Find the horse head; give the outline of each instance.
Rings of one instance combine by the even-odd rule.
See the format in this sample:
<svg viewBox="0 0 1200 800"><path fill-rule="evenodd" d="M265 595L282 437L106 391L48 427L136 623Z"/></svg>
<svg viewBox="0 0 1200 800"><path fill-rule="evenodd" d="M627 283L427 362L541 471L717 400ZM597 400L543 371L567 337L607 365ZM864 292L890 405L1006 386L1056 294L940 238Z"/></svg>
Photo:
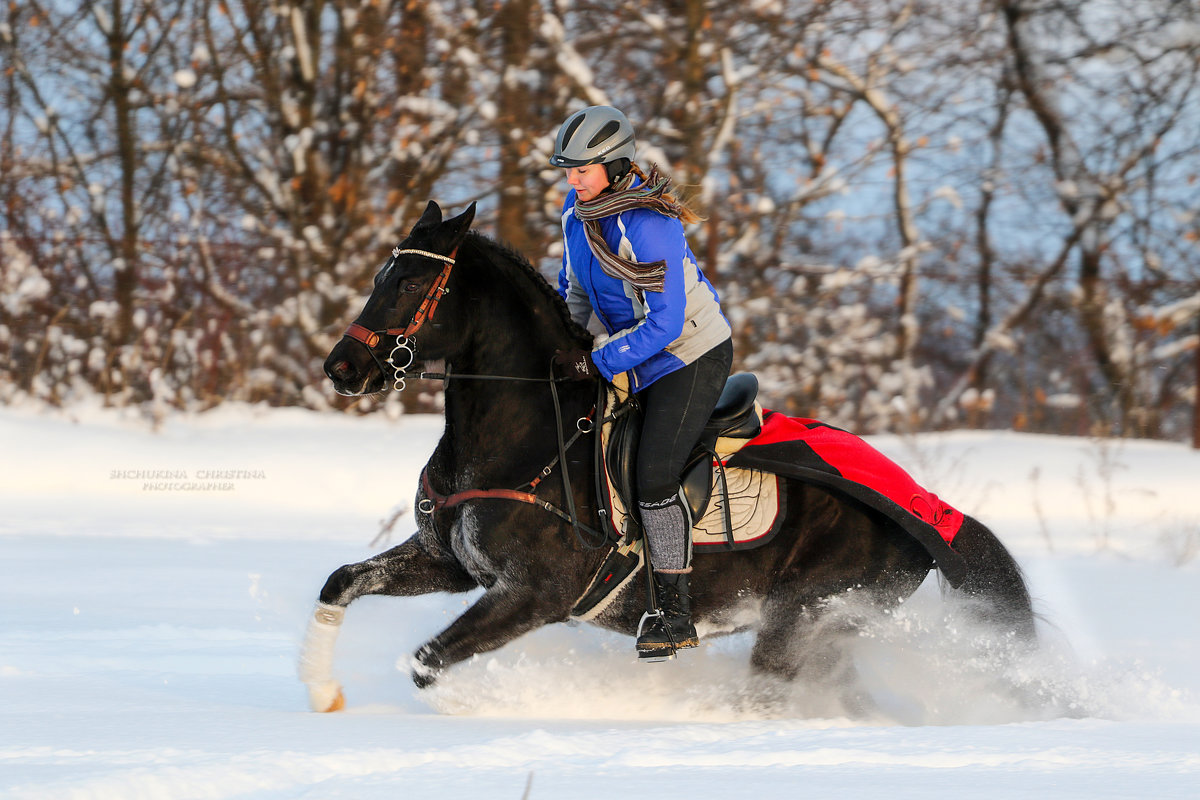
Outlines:
<svg viewBox="0 0 1200 800"><path fill-rule="evenodd" d="M423 214L375 277L373 290L361 312L329 354L323 368L338 393L351 396L381 391L394 374L399 384L404 369L415 361L417 335L422 331L421 356L423 360L444 358L451 343L442 334L447 326L433 321L439 305L449 293L448 285L458 254L475 215L474 203L459 216L443 221L440 206L430 200Z"/></svg>

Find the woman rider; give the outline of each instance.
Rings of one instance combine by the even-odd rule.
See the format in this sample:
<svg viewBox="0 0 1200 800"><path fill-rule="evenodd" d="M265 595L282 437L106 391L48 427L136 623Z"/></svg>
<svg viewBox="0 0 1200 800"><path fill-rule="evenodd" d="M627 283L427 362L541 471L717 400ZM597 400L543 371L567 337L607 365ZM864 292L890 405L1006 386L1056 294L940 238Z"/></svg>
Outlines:
<svg viewBox="0 0 1200 800"><path fill-rule="evenodd" d="M661 615L647 619L637 641L639 657L670 656L677 648L698 646L698 637L690 615L691 519L680 492L681 473L721 393L732 363L731 331L714 289L702 272L686 240L682 224L700 220L694 212L669 193L669 181L652 169L648 176L635 162L634 130L622 112L609 106L592 106L572 114L559 129L550 165L565 169L569 190L561 214L565 250L558 284L576 322L586 326L593 312L606 330L591 350L559 355L568 372L583 378L598 372L608 379L626 371L644 412L636 470L639 513L649 550Z"/></svg>

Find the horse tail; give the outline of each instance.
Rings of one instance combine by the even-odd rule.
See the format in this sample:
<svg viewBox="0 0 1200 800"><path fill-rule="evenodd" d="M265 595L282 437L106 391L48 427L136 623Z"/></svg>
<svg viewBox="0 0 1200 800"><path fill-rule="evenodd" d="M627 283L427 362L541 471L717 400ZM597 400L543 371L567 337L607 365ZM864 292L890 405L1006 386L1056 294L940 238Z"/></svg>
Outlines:
<svg viewBox="0 0 1200 800"><path fill-rule="evenodd" d="M952 543L953 548L964 557L967 567L967 576L956 590L980 602L978 613L984 622L1002 632L1011 633L1020 641L1032 645L1036 643L1035 620L1030 594L1023 573L1014 558L990 529L973 517L965 516L963 524Z"/></svg>

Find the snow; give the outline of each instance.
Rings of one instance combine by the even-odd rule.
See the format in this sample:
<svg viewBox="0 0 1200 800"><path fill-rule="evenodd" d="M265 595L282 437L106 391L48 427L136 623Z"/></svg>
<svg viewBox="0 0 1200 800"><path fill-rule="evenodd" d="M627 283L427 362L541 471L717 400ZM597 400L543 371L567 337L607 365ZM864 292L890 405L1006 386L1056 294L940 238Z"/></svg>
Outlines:
<svg viewBox="0 0 1200 800"><path fill-rule="evenodd" d="M194 70L188 68L175 71L173 79L177 86L185 90L193 88L197 81L197 75Z"/></svg>
<svg viewBox="0 0 1200 800"><path fill-rule="evenodd" d="M325 576L340 564L369 557L380 520L411 502L418 472L441 431L441 418L224 407L199 416L167 415L155 427L124 412L82 407L52 412L23 406L0 408L0 505L0 594L5 628L0 660L0 798L390 798L430 792L439 797L606 797L664 784L681 797L1018 796L1195 798L1200 784L1200 625L1200 505L1195 492L1200 452L1161 442L1117 442L999 432L966 432L869 439L938 494L989 523L1023 563L1042 620L1043 650L1009 666L979 657L969 627L941 597L933 579L895 613L868 624L854 657L879 710L866 719L848 716L819 691L800 686L771 706L755 702L746 691L748 636L714 638L672 663L638 665L627 638L588 627L548 627L451 670L432 690L418 691L408 679L409 654L462 610L472 597L365 598L349 607L335 651L335 671L345 688L349 709L337 714L310 713L296 672L299 642ZM1004 678L1033 695L1020 701L998 687ZM406 514L396 532L413 528Z"/></svg>

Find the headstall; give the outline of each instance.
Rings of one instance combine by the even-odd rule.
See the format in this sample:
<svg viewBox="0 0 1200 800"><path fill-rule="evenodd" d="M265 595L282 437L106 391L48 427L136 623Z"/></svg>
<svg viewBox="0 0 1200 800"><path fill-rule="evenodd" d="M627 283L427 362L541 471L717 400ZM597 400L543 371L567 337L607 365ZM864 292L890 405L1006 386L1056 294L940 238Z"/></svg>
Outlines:
<svg viewBox="0 0 1200 800"><path fill-rule="evenodd" d="M445 262L444 267L429 289L413 316L404 328L390 328L378 331L372 330L356 322L350 324L343 334L364 344L382 372L386 372L375 356L374 348L380 343L382 336L395 336L395 344L385 361L394 371L393 390L403 391L406 386L405 371L415 360L415 335L434 314L441 299L449 291L447 285L455 260L457 248L449 256L421 249L396 247L392 252L391 258L382 271L388 271L400 255L417 255ZM399 360L404 357L398 353L408 355L402 364Z"/></svg>

